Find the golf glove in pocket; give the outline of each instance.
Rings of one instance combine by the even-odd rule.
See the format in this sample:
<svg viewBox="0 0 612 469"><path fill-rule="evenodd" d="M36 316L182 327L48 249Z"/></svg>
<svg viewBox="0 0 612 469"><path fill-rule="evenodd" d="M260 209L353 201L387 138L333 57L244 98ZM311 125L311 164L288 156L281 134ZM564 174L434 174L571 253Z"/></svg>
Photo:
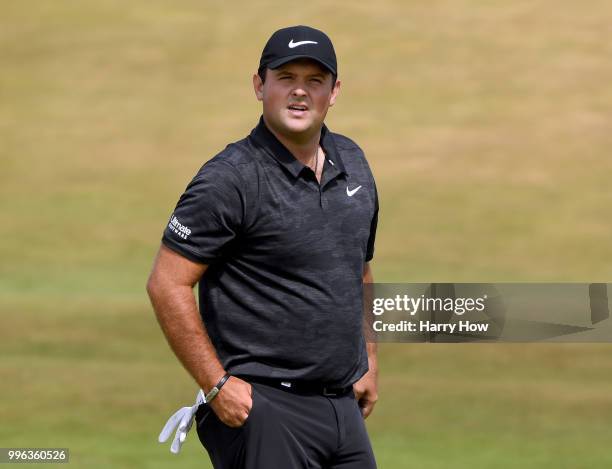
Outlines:
<svg viewBox="0 0 612 469"><path fill-rule="evenodd" d="M205 396L202 390L199 390L196 396L195 405L188 407L183 407L177 411L170 417L159 435L158 440L161 443L166 442L176 428L176 432L170 449L172 453L177 454L180 452L181 446L184 442L188 433L192 426L195 414L199 406L205 402Z"/></svg>

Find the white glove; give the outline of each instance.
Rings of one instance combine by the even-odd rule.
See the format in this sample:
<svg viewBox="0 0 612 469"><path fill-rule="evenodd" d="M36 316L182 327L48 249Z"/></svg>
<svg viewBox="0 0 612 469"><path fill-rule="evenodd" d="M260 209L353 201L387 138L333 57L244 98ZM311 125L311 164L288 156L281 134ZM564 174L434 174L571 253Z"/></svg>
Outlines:
<svg viewBox="0 0 612 469"><path fill-rule="evenodd" d="M158 440L161 443L166 442L176 427L176 433L170 449L172 453L177 454L180 452L181 446L184 442L188 433L192 426L195 414L199 406L205 402L205 395L201 389L197 392L195 404L190 407L183 407L177 411L170 417L159 435Z"/></svg>

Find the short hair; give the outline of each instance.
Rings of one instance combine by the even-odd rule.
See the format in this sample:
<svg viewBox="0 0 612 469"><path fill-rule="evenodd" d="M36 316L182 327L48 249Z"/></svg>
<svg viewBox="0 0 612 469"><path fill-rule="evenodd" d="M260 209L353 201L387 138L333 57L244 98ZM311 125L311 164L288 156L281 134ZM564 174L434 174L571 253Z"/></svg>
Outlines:
<svg viewBox="0 0 612 469"><path fill-rule="evenodd" d="M263 66L258 69L258 74L262 81L262 83L265 83L267 66ZM337 75L334 74L330 72L332 76L332 90L337 80Z"/></svg>

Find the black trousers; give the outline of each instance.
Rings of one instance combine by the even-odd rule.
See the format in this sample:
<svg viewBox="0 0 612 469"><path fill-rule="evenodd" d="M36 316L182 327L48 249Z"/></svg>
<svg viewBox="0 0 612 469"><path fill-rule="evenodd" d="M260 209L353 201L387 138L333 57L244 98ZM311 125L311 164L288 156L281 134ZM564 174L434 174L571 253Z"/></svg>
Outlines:
<svg viewBox="0 0 612 469"><path fill-rule="evenodd" d="M208 405L201 405L196 414L197 432L201 442L208 452L215 469L375 469L376 465L371 446L359 407L352 391L343 396L301 395L259 383L251 383L253 388L253 406L245 424L238 428L229 427L220 421Z"/></svg>

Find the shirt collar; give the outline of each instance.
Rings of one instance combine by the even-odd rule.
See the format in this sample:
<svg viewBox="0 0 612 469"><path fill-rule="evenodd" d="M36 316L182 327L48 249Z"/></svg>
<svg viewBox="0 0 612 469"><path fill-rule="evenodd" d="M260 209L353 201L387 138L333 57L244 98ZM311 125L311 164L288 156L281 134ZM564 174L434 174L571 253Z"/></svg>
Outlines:
<svg viewBox="0 0 612 469"><path fill-rule="evenodd" d="M249 135L296 178L306 166L296 159L293 155L276 137L267 127L261 115L258 125L252 131ZM332 134L327 127L323 124L321 132L320 144L324 151L327 160L332 162L332 166L340 172L348 175L336 147Z"/></svg>

